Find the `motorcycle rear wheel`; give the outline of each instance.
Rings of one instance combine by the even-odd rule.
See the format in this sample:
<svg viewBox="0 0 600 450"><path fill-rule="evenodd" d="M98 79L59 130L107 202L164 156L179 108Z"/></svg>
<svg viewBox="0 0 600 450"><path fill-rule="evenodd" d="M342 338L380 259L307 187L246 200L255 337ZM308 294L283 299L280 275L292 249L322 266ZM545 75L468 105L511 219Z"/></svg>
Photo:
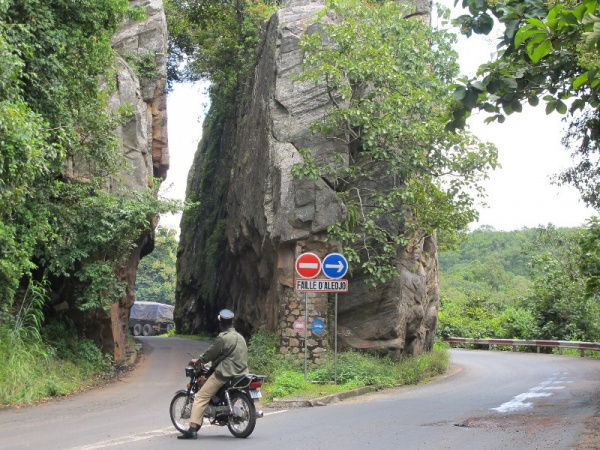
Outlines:
<svg viewBox="0 0 600 450"><path fill-rule="evenodd" d="M178 392L171 401L169 410L171 420L176 429L181 432L188 430L190 423L190 417L193 400L190 396L183 392Z"/></svg>
<svg viewBox="0 0 600 450"><path fill-rule="evenodd" d="M241 392L235 392L231 394L231 404L234 414L228 418L228 428L232 435L237 438L247 438L253 431L256 424L256 413L253 401L245 394Z"/></svg>

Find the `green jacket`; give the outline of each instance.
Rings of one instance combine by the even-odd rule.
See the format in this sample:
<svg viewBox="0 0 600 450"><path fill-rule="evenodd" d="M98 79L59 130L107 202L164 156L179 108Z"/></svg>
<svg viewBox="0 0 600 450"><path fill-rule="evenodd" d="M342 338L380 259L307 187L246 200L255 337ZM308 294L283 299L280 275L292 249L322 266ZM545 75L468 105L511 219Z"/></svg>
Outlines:
<svg viewBox="0 0 600 450"><path fill-rule="evenodd" d="M227 330L220 333L212 344L198 359L202 363L212 362L213 367L215 367L215 376L222 381L228 381L231 377L248 373L248 363L247 365L248 355L247 346L244 338L232 327Z"/></svg>

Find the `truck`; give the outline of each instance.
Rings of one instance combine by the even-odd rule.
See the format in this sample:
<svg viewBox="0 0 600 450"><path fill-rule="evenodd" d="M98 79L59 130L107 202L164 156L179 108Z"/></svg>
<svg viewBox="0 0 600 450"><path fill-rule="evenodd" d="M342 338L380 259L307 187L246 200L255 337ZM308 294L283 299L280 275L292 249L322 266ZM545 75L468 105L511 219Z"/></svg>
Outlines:
<svg viewBox="0 0 600 450"><path fill-rule="evenodd" d="M174 306L150 301L135 301L130 311L129 328L130 332L135 336L151 336L166 333L174 327L173 314Z"/></svg>

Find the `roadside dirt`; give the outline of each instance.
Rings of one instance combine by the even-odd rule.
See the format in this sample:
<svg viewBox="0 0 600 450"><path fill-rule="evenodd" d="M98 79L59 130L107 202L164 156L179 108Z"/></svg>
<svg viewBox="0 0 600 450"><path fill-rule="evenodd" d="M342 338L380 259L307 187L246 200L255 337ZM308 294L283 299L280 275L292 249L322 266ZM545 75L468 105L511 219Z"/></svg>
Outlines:
<svg viewBox="0 0 600 450"><path fill-rule="evenodd" d="M570 450L596 450L600 449L600 404L594 416L590 417L585 423L585 428L581 439L576 446Z"/></svg>

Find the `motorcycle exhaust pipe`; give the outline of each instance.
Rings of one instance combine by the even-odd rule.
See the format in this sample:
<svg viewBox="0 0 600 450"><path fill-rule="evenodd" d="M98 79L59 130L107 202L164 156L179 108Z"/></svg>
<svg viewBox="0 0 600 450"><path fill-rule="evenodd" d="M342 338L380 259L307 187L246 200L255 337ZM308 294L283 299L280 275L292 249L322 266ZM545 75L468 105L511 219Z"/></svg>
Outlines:
<svg viewBox="0 0 600 450"><path fill-rule="evenodd" d="M264 416L264 415L263 411L260 410L255 412L255 416L257 419L265 417Z"/></svg>

